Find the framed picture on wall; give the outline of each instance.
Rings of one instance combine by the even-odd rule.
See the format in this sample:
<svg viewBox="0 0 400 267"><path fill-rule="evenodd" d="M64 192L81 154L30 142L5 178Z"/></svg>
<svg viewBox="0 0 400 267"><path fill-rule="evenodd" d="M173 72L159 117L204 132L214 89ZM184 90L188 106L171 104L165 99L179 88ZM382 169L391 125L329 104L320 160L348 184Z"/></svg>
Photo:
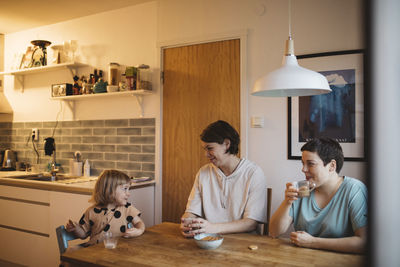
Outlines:
<svg viewBox="0 0 400 267"><path fill-rule="evenodd" d="M363 74L363 50L348 50L296 56L300 66L319 72L327 78L332 92L327 94L321 95L298 97L288 97L288 159L301 159L301 148L307 141L317 137L329 137L338 141L341 145L343 149L345 160L350 161L363 161L365 157L364 154L364 97Z"/></svg>

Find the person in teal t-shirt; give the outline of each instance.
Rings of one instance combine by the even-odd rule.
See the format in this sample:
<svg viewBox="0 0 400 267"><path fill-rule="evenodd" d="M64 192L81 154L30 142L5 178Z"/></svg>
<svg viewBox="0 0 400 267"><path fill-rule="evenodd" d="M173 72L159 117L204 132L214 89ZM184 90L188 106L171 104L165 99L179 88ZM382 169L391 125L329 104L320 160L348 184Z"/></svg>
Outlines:
<svg viewBox="0 0 400 267"><path fill-rule="evenodd" d="M302 156L303 171L307 180L315 184L315 190L311 192L309 197L298 198L298 191L292 183L286 183L285 198L271 219L269 231L272 237L276 237L286 232L291 224L294 224L295 231L290 234L291 242L299 246L304 247L356 253L362 253L365 247L367 232L367 190L365 185L357 179L339 175L344 159L342 148L335 140L327 138L317 138L308 142L301 148Z"/></svg>

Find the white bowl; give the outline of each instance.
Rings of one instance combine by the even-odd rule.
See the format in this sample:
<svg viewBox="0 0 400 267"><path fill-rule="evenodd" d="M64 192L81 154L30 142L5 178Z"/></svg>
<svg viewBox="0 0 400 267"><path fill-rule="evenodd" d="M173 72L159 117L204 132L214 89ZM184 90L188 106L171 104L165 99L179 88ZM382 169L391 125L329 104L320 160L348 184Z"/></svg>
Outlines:
<svg viewBox="0 0 400 267"><path fill-rule="evenodd" d="M203 249L215 249L219 247L222 243L223 241L223 237L219 234L207 233L203 233L201 234L195 235L194 238L195 241L198 246ZM219 238L216 240L205 240L203 239L207 239L207 237Z"/></svg>

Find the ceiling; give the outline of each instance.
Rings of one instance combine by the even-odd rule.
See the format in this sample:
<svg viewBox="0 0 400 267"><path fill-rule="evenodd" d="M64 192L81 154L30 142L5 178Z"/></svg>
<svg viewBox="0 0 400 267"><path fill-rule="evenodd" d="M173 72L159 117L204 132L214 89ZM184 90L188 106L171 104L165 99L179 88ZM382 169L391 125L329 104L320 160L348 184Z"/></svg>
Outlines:
<svg viewBox="0 0 400 267"><path fill-rule="evenodd" d="M55 0L41 0L37 1L27 0L0 0L0 34L7 34L41 26L52 24L76 18L112 10L151 1L154 0L65 0L61 1Z"/></svg>

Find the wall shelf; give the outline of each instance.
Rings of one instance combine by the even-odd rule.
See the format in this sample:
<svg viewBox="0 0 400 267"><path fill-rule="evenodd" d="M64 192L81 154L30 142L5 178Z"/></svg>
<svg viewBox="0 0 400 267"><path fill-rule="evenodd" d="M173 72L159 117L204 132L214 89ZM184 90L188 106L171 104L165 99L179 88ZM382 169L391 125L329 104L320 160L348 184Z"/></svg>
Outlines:
<svg viewBox="0 0 400 267"><path fill-rule="evenodd" d="M63 63L52 65L23 69L12 71L5 72L1 72L0 75L13 75L19 82L21 86L21 89L23 92L24 88L24 77L31 74L48 72L53 71L64 69L69 69L71 73L72 77L76 75L77 68L89 66L85 64L77 62L70 62L68 63Z"/></svg>
<svg viewBox="0 0 400 267"><path fill-rule="evenodd" d="M140 89L142 90L133 90L117 92L110 92L93 94L75 95L67 96L51 97L52 100L61 100L66 101L67 104L73 113L73 117L75 117L75 101L85 100L90 99L98 99L106 97L108 98L111 97L135 96L139 106L141 117L143 117L143 97L147 95L153 94L154 92L150 90L146 90Z"/></svg>

